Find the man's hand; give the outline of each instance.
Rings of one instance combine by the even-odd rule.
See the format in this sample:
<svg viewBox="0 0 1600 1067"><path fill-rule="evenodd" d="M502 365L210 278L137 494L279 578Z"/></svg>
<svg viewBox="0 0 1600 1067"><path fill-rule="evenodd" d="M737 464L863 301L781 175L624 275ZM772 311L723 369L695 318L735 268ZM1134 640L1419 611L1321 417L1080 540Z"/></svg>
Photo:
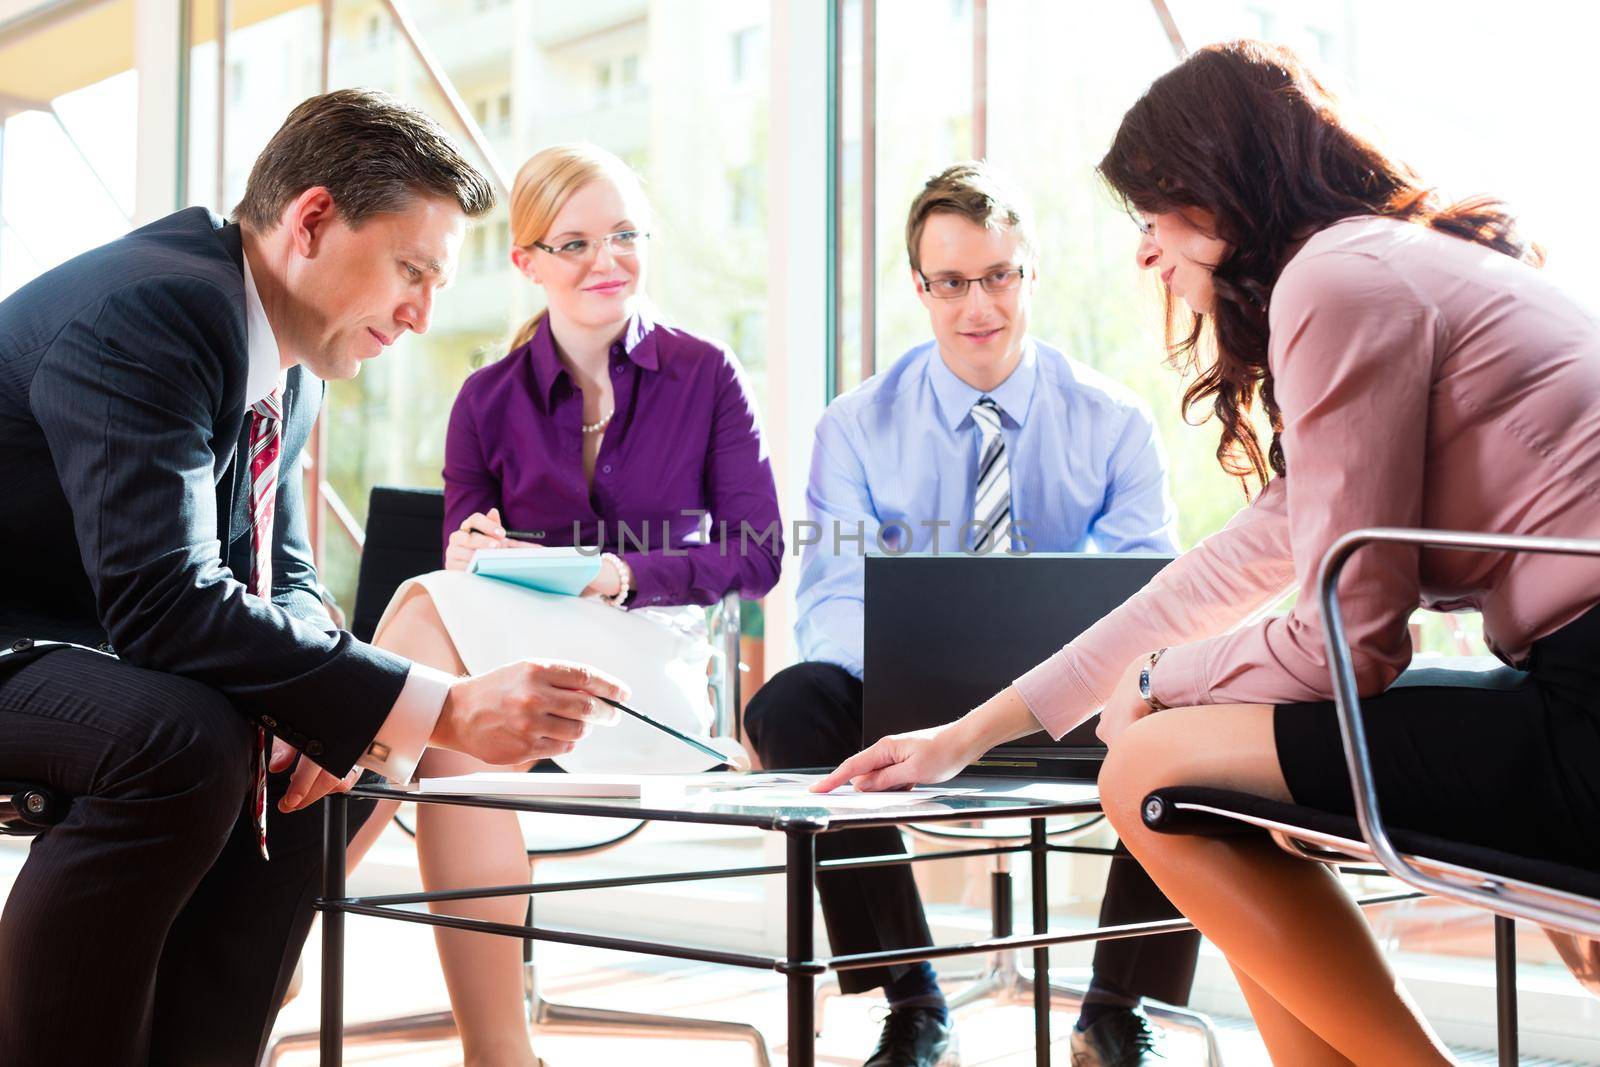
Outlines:
<svg viewBox="0 0 1600 1067"><path fill-rule="evenodd" d="M1111 697L1102 711L1096 729L1097 736L1108 746L1114 745L1116 738L1136 721L1152 714L1151 708L1139 692L1139 675L1149 662L1149 655L1141 655L1130 665L1113 691Z"/></svg>
<svg viewBox="0 0 1600 1067"><path fill-rule="evenodd" d="M285 793L278 803L278 811L287 813L309 806L332 791L345 792L352 788L361 775L361 768L355 767L342 779L334 776L306 757L300 756L298 765L292 774ZM298 751L282 739L274 738L268 765L269 772L278 773L289 767Z"/></svg>
<svg viewBox="0 0 1600 1067"><path fill-rule="evenodd" d="M620 681L586 665L561 661L520 661L481 675L459 680L450 689L429 744L467 754L494 765L513 765L569 752L588 734L593 725L614 725L621 714L597 697L626 701L630 691Z"/></svg>

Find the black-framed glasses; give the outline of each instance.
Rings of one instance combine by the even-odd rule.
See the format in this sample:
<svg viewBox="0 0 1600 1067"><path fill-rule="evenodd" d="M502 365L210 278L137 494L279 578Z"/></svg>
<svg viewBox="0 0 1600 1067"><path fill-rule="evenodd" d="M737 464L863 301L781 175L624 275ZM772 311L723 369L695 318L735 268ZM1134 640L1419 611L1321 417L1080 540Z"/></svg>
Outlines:
<svg viewBox="0 0 1600 1067"><path fill-rule="evenodd" d="M957 276L942 276L930 279L925 275L921 275L923 290L938 299L959 299L967 295L971 283L978 282L986 293L995 294L1011 291L1019 286L1025 275L1025 269L1019 265L1008 268L998 269L976 278L969 278Z"/></svg>
<svg viewBox="0 0 1600 1067"><path fill-rule="evenodd" d="M627 229L606 234L594 239L584 238L575 238L564 242L558 246L552 246L536 240L531 242L532 246L563 259L576 262L583 261L598 253L598 248L603 244L613 256L624 257L636 255L640 246L651 236L647 231Z"/></svg>

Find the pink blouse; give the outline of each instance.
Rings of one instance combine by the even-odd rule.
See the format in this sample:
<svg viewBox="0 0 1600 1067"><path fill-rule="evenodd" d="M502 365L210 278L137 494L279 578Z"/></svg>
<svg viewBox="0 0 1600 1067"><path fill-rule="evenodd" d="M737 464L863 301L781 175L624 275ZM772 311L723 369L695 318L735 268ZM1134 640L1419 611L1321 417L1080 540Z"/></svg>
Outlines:
<svg viewBox="0 0 1600 1067"><path fill-rule="evenodd" d="M1411 223L1366 217L1341 221L1314 235L1282 271L1269 311L1269 362L1286 429L1283 443L1289 476L1276 479L1220 531L1201 541L1123 605L1015 683L1038 721L1057 738L1100 708L1130 663L1155 648L1169 647L1152 676L1152 691L1164 704L1283 703L1331 699L1331 684L1316 593L1317 568L1332 541L1353 528L1385 526L1574 537L1600 536L1600 322L1538 271L1493 250ZM1419 605L1436 610L1480 610L1491 649L1510 663L1524 659L1532 642L1578 617L1600 600L1600 559L1371 546L1358 551L1342 573L1339 594L1361 694L1381 693L1410 662L1409 615ZM1300 595L1288 615L1258 618L1292 588Z"/></svg>

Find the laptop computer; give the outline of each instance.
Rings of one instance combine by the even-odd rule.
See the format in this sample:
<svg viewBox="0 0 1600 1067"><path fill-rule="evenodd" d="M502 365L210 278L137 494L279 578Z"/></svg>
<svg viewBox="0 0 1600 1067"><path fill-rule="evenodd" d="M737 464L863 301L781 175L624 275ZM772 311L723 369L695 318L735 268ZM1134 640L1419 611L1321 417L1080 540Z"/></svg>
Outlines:
<svg viewBox="0 0 1600 1067"><path fill-rule="evenodd" d="M1175 557L1161 554L1037 554L1022 556L911 555L866 557L865 565L863 746L889 735L949 722L989 698L1125 601ZM976 773L1021 775L1033 778L1093 778L1106 751L1094 734L1096 716L1055 742L1043 731L993 749L973 766Z"/></svg>

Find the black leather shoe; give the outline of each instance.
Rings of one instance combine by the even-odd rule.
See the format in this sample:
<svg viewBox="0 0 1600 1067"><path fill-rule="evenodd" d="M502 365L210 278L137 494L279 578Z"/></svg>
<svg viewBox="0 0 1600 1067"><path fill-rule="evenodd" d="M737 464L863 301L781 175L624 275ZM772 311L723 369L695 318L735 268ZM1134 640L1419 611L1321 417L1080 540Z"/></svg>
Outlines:
<svg viewBox="0 0 1600 1067"><path fill-rule="evenodd" d="M878 1044L862 1067L932 1067L955 1062L954 1056L947 1058L947 1053L952 1053L953 1027L934 1010L923 1008L906 1008L888 1013Z"/></svg>
<svg viewBox="0 0 1600 1067"><path fill-rule="evenodd" d="M1106 1013L1085 1031L1073 1030L1070 1041L1071 1067L1166 1067L1171 1063L1165 1054L1164 1044L1160 1031L1152 1026L1146 1013L1136 1008Z"/></svg>

